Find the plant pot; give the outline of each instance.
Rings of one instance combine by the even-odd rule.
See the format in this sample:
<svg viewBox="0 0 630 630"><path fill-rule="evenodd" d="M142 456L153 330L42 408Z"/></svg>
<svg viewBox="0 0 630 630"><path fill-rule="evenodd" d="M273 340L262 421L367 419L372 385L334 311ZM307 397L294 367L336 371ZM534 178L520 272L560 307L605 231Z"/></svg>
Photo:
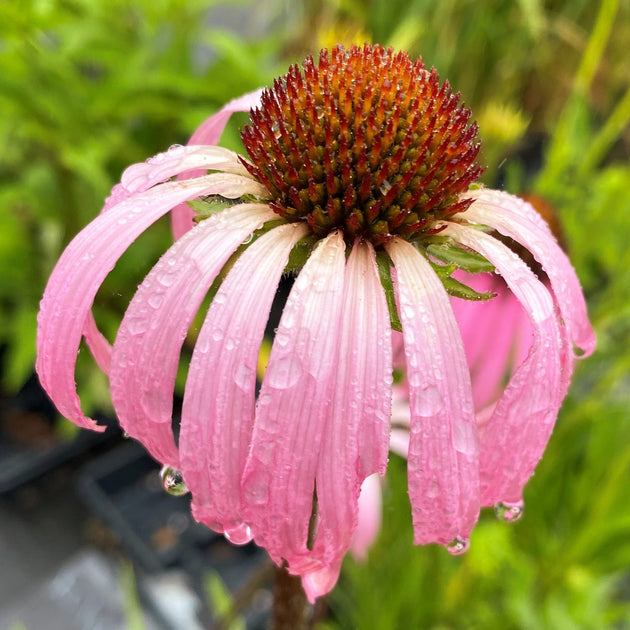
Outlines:
<svg viewBox="0 0 630 630"><path fill-rule="evenodd" d="M108 429L102 433L79 429L76 429L58 414L46 394L40 386L37 377L33 375L15 397L0 399L0 493L8 492L32 480L101 444L106 441L115 439L121 434L112 421L102 417L96 417L100 424L108 424Z"/></svg>

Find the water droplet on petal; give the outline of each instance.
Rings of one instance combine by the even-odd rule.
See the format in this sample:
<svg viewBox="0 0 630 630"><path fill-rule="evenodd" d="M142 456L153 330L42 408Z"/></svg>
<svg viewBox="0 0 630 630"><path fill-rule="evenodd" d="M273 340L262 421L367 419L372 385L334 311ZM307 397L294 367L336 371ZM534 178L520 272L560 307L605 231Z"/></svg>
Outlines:
<svg viewBox="0 0 630 630"><path fill-rule="evenodd" d="M164 295L159 293L154 293L149 296L147 302L151 308L157 309L163 301Z"/></svg>
<svg viewBox="0 0 630 630"><path fill-rule="evenodd" d="M439 495L440 491L440 487L438 483L436 481L432 481L427 487L425 493L427 497L427 498L431 499L435 498Z"/></svg>
<svg viewBox="0 0 630 630"><path fill-rule="evenodd" d="M443 407L443 398L439 388L434 385L428 385L419 391L417 401L415 402L416 412L419 416L426 417L431 417L439 413ZM412 387L416 379L412 379L410 374L409 382Z"/></svg>
<svg viewBox="0 0 630 630"><path fill-rule="evenodd" d="M224 531L225 538L232 543L238 545L243 545L249 543L252 539L251 528L245 523L241 523L240 525L233 528L226 528Z"/></svg>
<svg viewBox="0 0 630 630"><path fill-rule="evenodd" d="M183 149L183 145L179 144L173 144L169 147L168 151L170 152L174 152Z"/></svg>
<svg viewBox="0 0 630 630"><path fill-rule="evenodd" d="M184 482L181 472L169 466L165 466L160 470L160 475L162 486L166 492L174 496L180 496L190 492Z"/></svg>
<svg viewBox="0 0 630 630"><path fill-rule="evenodd" d="M452 441L453 447L459 452L470 457L475 456L478 452L478 442L475 424L468 422L460 421L453 425Z"/></svg>
<svg viewBox="0 0 630 630"><path fill-rule="evenodd" d="M267 502L269 497L269 484L267 474L259 472L257 475L253 476L246 480L243 486L243 496L246 502L256 505L261 505Z"/></svg>
<svg viewBox="0 0 630 630"><path fill-rule="evenodd" d="M447 551L452 555L462 555L468 550L470 542L468 537L455 537L446 547Z"/></svg>
<svg viewBox="0 0 630 630"><path fill-rule="evenodd" d="M290 354L275 361L269 364L265 378L268 385L277 389L287 389L295 385L298 381L302 373L302 367L300 359L297 356Z"/></svg>
<svg viewBox="0 0 630 630"><path fill-rule="evenodd" d="M283 331L281 334L276 334L274 341L274 343L278 344L280 346L285 346L289 343L290 339L290 337L286 331ZM274 331L277 333L277 329Z"/></svg>
<svg viewBox="0 0 630 630"><path fill-rule="evenodd" d="M144 333L147 329L147 320L143 318L132 318L127 321L126 325L129 331L133 335L139 335Z"/></svg>
<svg viewBox="0 0 630 630"><path fill-rule="evenodd" d="M236 368L234 372L234 381L237 386L242 390L247 391L251 388L255 382L255 370L243 364L239 364Z"/></svg>
<svg viewBox="0 0 630 630"><path fill-rule="evenodd" d="M499 520L510 523L518 521L522 518L524 511L524 504L522 501L516 502L507 502L498 502L494 507L495 515Z"/></svg>
<svg viewBox="0 0 630 630"><path fill-rule="evenodd" d="M159 283L163 285L164 287L168 287L172 285L175 279L175 274L172 272L166 273L159 274L157 279Z"/></svg>

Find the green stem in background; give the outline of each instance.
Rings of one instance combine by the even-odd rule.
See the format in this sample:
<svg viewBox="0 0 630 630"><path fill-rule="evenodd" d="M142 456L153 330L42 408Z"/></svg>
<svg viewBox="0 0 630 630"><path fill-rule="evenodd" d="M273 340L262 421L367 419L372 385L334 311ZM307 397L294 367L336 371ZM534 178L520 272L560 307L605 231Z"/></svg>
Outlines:
<svg viewBox="0 0 630 630"><path fill-rule="evenodd" d="M539 178L536 187L542 193L552 189L559 176L567 167L573 158L570 140L578 123L580 111L584 103L614 26L619 6L619 0L602 0L599 9L596 21L581 59L580 65L577 71L571 94L561 114L548 151L545 167Z"/></svg>
<svg viewBox="0 0 630 630"><path fill-rule="evenodd" d="M218 614L218 618L210 630L229 630L238 621L240 613L243 613L252 602L257 592L266 587L274 574L275 565L270 562L266 562L259 570L254 573L250 579L234 596L228 608L224 610L218 610L218 603L216 597L212 597L213 590L211 577L207 575L204 581L205 590L208 595L208 599L214 610L213 614Z"/></svg>
<svg viewBox="0 0 630 630"><path fill-rule="evenodd" d="M597 167L617 140L626 126L630 121L630 87L624 95L611 114L602 128L595 137L588 147L586 154L580 166L579 172L581 176L588 174L591 170Z"/></svg>
<svg viewBox="0 0 630 630"><path fill-rule="evenodd" d="M308 603L302 586L300 577L290 575L285 567L276 568L273 608L272 615L272 630L307 630L307 618Z"/></svg>
<svg viewBox="0 0 630 630"><path fill-rule="evenodd" d="M63 211L63 230L61 247L64 248L82 227L80 220L79 209L74 189L74 178L73 173L66 168L61 162L59 155L53 154L50 161L54 171L60 197L62 203L58 205Z"/></svg>

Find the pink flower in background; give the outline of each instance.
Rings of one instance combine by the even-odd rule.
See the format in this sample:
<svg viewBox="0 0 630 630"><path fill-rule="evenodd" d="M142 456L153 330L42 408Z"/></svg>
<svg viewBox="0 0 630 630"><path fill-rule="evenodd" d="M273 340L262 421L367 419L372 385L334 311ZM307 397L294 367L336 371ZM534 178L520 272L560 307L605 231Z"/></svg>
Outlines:
<svg viewBox="0 0 630 630"><path fill-rule="evenodd" d="M571 265L547 227L530 205L503 192L468 188L478 177L476 127L449 87L420 62L376 45L321 52L318 65L309 58L261 94L236 100L201 126L188 147L177 147L126 170L100 215L70 243L53 271L40 307L37 368L42 383L62 414L80 426L98 429L82 412L73 377L82 335L109 378L113 402L122 427L160 462L180 472L191 493L194 517L238 544L252 539L302 580L310 600L332 589L357 527L360 485L372 474L386 472L392 405L392 327L403 330L405 380L409 403L408 484L416 544L464 545L482 506L518 500L542 453L570 381L575 345L588 354L595 345L580 286ZM532 327L528 350L499 397L480 435L464 346L449 294L488 298L453 279L456 267L468 272L497 269ZM176 240L141 283L124 316L112 349L96 328L90 309L99 287L122 253L146 228L173 208ZM178 443L172 432L172 399L183 340L212 286L213 296L193 352L186 383ZM275 334L265 377L256 397L256 368L263 335L281 275L299 269ZM252 107L251 122L242 133L247 159L215 145L230 112ZM492 231L513 239L531 252L550 280L547 287ZM492 346L500 330L478 341Z"/></svg>
<svg viewBox="0 0 630 630"><path fill-rule="evenodd" d="M480 293L491 292L496 296L489 301L475 301L451 298L451 304L461 333L470 372L473 398L482 456L491 446L484 450L484 442L495 434L486 431L485 426L493 417L494 410L511 376L526 359L533 340L532 324L520 302L499 275L482 273L466 275L460 272L456 276ZM409 387L404 376L405 367L403 338L398 332L392 336L394 367L404 373L401 382L393 388L392 411L392 427L390 437L390 451L404 458L408 456L410 437ZM351 548L356 559L364 559L370 546L374 543L380 530L382 502L381 485L376 475L366 479L360 495L358 528ZM507 521L515 521L521 518L523 511L523 501L515 495L509 500L497 502L494 507L498 517ZM518 452L520 434L514 430L502 453ZM465 551L468 545L463 540L461 545L455 544L450 550L454 553Z"/></svg>

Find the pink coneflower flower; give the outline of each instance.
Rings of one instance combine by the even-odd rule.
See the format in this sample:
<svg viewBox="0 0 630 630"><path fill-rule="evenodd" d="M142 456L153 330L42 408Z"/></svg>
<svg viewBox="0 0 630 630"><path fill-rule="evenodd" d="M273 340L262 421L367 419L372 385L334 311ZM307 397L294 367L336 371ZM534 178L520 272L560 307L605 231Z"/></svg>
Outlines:
<svg viewBox="0 0 630 630"><path fill-rule="evenodd" d="M470 372L473 397L482 455L485 443L494 433L486 432L485 425L490 419L510 377L526 359L533 339L532 324L521 304L500 275L489 273L467 274L456 272L456 276L479 293L492 293L495 297L486 301L474 301L451 298L451 303L459 327ZM404 376L405 366L403 335L394 332L392 339L394 369L399 371L399 382L393 387L392 406L392 427L390 435L390 451L406 458L409 450L410 431L409 386ZM380 532L382 499L379 475L371 475L363 484L359 501L359 521L354 535L351 549L356 559L363 560ZM558 240L562 242L561 226L548 203L543 199L534 195L528 195L532 205L545 220ZM518 521L523 515L524 502L515 498L511 501L497 502L494 507L497 517L508 522ZM497 233L496 236L522 257L545 285L549 287L549 280L541 267L528 251L509 238ZM461 553L467 549L466 540L449 548L452 553ZM514 433L507 446L517 452L519 448L518 433ZM510 450L506 448L502 451L508 456Z"/></svg>
<svg viewBox="0 0 630 630"><path fill-rule="evenodd" d="M571 265L546 226L529 205L509 195L485 189L468 190L479 175L477 129L447 82L403 53L368 45L322 52L317 63L309 58L263 92L242 135L248 158L214 146L230 111L252 106L252 99L234 102L201 126L188 147L179 147L126 170L100 216L77 235L58 261L42 301L39 319L37 368L44 387L63 414L80 426L98 428L82 412L74 381L75 358L83 335L109 377L114 405L125 432L141 441L156 459L180 473L191 492L194 517L237 543L253 539L302 580L310 600L332 589L356 527L360 484L372 473L385 473L389 447L392 388L392 328L402 328L410 409L408 478L416 543L458 544L467 539L482 506L516 499L541 455L570 379L574 344L588 354L594 343L580 287ZM533 327L530 351L506 388L486 426L488 440L480 446L468 366L449 294L485 298L451 277L457 267L469 271L496 269L519 300ZM111 351L94 324L90 309L98 288L121 254L150 224L175 207L177 240L141 283L126 312ZM178 442L171 429L173 391L182 343L205 296L213 296L189 365ZM275 334L265 378L256 397L256 366L264 331L281 275L299 269ZM550 279L548 289L517 255L489 233L494 229L530 249ZM197 199L194 213L180 204Z"/></svg>

